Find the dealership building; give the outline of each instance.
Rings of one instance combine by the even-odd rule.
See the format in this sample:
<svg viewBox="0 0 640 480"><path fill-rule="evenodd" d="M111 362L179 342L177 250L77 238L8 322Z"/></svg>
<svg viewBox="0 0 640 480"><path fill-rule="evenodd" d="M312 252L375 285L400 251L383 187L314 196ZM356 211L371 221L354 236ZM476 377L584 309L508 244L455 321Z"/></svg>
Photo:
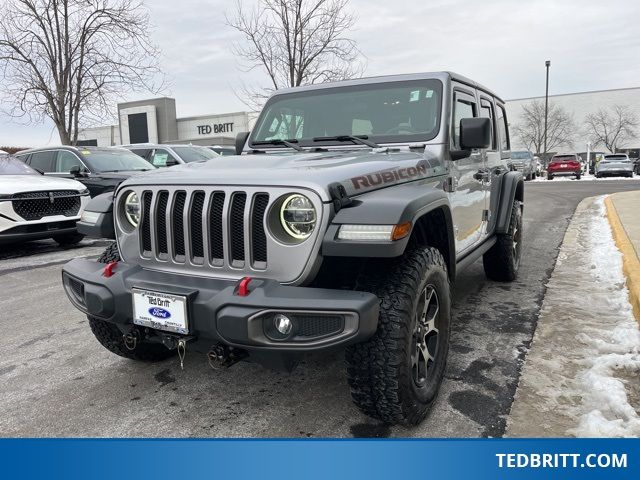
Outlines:
<svg viewBox="0 0 640 480"><path fill-rule="evenodd" d="M205 145L233 146L237 132L250 131L256 119L257 114L250 112L236 112L177 118L175 99L166 97L152 99L118 104L118 124L101 127L83 129L79 134L79 143L86 145L108 146L135 143L187 143ZM587 115L600 109L610 110L617 105L627 106L632 113L640 120L640 87L573 93L549 96L549 103L561 107L573 117L576 127L571 144L559 146L554 150L565 152L584 152L587 148L588 134L583 126ZM534 101L545 101L545 96L508 100L506 103L508 120L512 130L521 121L522 107ZM640 145L640 138L630 138L621 147L625 149L638 149ZM526 148L513 134L512 148ZM603 145L594 148L602 151ZM640 127L637 135L640 137Z"/></svg>
<svg viewBox="0 0 640 480"><path fill-rule="evenodd" d="M233 146L237 132L249 131L255 121L256 115L250 112L236 112L177 118L175 99L167 97L158 98L117 104L118 124L84 129L79 132L79 144L83 145L104 146L123 145L137 143L181 143L203 145Z"/></svg>

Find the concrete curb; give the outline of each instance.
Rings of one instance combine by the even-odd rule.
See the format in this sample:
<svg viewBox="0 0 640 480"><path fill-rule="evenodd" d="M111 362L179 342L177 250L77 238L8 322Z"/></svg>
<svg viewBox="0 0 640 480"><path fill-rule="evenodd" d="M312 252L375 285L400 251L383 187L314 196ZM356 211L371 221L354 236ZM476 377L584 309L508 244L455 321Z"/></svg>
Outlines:
<svg viewBox="0 0 640 480"><path fill-rule="evenodd" d="M635 318L640 322L640 261L633 245L626 232L617 212L614 203L609 195L605 201L607 215L617 247L621 251L623 258L623 272L627 280L627 284L630 300Z"/></svg>

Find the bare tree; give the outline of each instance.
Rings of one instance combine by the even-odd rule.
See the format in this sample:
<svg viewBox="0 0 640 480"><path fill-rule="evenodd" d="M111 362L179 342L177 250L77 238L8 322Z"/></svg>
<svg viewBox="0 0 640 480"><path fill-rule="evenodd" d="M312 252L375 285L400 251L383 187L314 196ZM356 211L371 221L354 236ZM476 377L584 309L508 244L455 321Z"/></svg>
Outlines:
<svg viewBox="0 0 640 480"><path fill-rule="evenodd" d="M617 151L618 146L623 145L626 140L636 137L637 129L639 125L638 117L626 106L616 105L609 110L601 109L594 113L587 115L585 119L585 127L592 143L594 147L602 143L612 154Z"/></svg>
<svg viewBox="0 0 640 480"><path fill-rule="evenodd" d="M514 132L522 142L528 149L538 154L546 153L544 149L545 106L543 101L535 100L522 106L522 111L519 123L513 127ZM576 125L572 116L563 108L549 102L548 110L547 133L547 151L553 151L556 147L565 146L569 147L573 146L573 136L576 130Z"/></svg>
<svg viewBox="0 0 640 480"><path fill-rule="evenodd" d="M159 76L158 51L149 39L149 16L141 0L6 0L0 11L0 83L10 116L26 118L30 122L36 122L47 116L53 120L63 144L76 144L80 122L91 122L110 114L116 96L135 91L145 90L157 92Z"/></svg>
<svg viewBox="0 0 640 480"><path fill-rule="evenodd" d="M283 88L351 78L361 75L364 68L363 57L355 42L346 36L355 23L355 17L346 11L347 0L260 0L257 6L247 11L240 0L237 4L233 16L227 16L227 24L242 34L245 42L234 44L234 51L242 60L243 66L247 71L259 68L269 76L270 85L262 89L243 88L242 100L250 106L259 108L272 91Z"/></svg>

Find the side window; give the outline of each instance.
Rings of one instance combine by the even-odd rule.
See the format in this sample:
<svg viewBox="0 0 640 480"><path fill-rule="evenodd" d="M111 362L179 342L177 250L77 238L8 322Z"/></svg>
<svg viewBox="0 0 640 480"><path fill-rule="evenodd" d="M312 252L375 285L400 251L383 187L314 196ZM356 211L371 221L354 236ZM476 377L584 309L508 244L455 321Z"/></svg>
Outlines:
<svg viewBox="0 0 640 480"><path fill-rule="evenodd" d="M464 97L460 98L456 97L453 115L453 143L456 149L460 149L460 120L464 118L476 117L476 104L471 100Z"/></svg>
<svg viewBox="0 0 640 480"><path fill-rule="evenodd" d="M147 160L149 159L149 155L151 151L150 149L131 149L130 151L135 154Z"/></svg>
<svg viewBox="0 0 640 480"><path fill-rule="evenodd" d="M152 160L152 164L157 167L165 167L169 164L170 165L178 163L175 159L167 150L161 149L155 149Z"/></svg>
<svg viewBox="0 0 640 480"><path fill-rule="evenodd" d="M56 153L55 151L45 151L43 152L35 152L31 154L30 163L29 161L30 166L39 170L43 172L48 173L53 172L53 165Z"/></svg>
<svg viewBox="0 0 640 480"><path fill-rule="evenodd" d="M62 173L69 173L72 167L76 166L83 167L82 162L78 159L76 155L69 151L64 150L60 150L57 154L56 167L55 171Z"/></svg>
<svg viewBox="0 0 640 480"><path fill-rule="evenodd" d="M491 145L490 150L496 150L495 119L494 111L493 110L493 106L490 102L486 100L482 100L481 103L480 113L480 117L487 118L491 119Z"/></svg>
<svg viewBox="0 0 640 480"><path fill-rule="evenodd" d="M503 106L498 104L498 118L497 120L498 124L498 128L500 132L501 150L506 151L510 150L510 143L506 113L506 112Z"/></svg>

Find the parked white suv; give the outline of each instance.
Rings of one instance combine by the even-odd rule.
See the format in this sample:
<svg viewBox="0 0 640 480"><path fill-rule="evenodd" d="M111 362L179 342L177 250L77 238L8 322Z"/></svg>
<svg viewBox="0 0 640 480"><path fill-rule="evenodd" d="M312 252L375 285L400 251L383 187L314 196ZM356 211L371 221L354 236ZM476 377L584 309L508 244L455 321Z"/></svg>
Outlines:
<svg viewBox="0 0 640 480"><path fill-rule="evenodd" d="M78 243L83 237L76 231L76 224L90 198L87 188L81 183L75 180L45 176L25 164L15 157L4 155L0 157L0 243L11 243L19 241L52 238L61 245L70 245Z"/></svg>

